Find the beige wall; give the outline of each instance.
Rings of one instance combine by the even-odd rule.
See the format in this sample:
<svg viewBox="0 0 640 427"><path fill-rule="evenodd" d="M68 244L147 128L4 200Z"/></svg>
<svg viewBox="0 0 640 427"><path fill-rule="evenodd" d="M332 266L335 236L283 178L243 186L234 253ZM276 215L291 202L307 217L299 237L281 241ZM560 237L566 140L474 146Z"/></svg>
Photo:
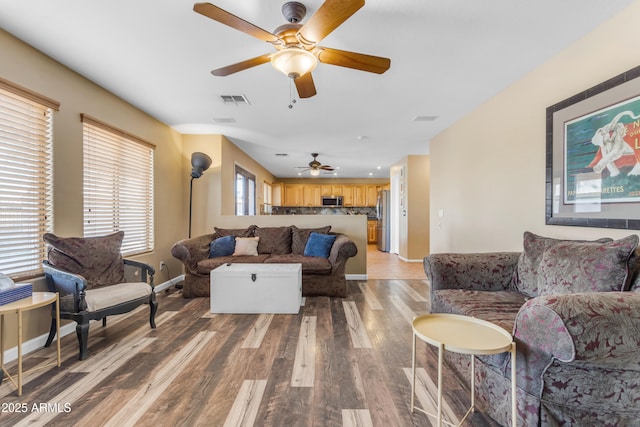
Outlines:
<svg viewBox="0 0 640 427"><path fill-rule="evenodd" d="M155 251L134 258L154 265L158 271L160 261L165 260L174 276L181 274L181 264L170 255L171 245L186 234L186 217L183 203L176 203L176 200L182 200L184 176L183 172L181 136L170 128L13 37L0 29L0 77L60 102L60 110L54 114L54 233L63 236L81 236L83 232L82 167L82 126L79 114L84 113L137 136L155 145L154 159L155 163L154 191L155 203ZM44 333L48 330L49 312L45 307L32 316L25 316L26 337L30 338ZM15 341L12 324L14 320L9 317L8 344ZM157 271L156 282L167 281L166 273ZM38 290L44 290L42 281L36 280Z"/></svg>
<svg viewBox="0 0 640 427"><path fill-rule="evenodd" d="M640 1L636 1L627 9L545 63L433 139L430 146L431 168L431 252L465 252L503 250L522 251L522 235L525 230L552 237L573 238L624 237L637 231L545 225L545 111L547 107L639 65L637 41L640 37L640 27L636 24L640 13ZM445 215L441 218L437 215L441 208Z"/></svg>
<svg viewBox="0 0 640 427"><path fill-rule="evenodd" d="M429 217L430 195L430 167L429 156L421 155L412 155L404 158L392 166L392 174L399 176L398 216L399 224L399 241L398 254L401 259L415 262L422 261L425 256L429 254Z"/></svg>

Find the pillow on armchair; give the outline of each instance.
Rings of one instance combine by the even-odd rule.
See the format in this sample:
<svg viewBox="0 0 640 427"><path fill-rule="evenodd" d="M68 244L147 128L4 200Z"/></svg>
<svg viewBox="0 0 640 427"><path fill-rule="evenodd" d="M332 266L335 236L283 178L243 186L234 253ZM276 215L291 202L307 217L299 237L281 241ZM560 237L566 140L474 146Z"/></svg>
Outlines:
<svg viewBox="0 0 640 427"><path fill-rule="evenodd" d="M82 275L87 281L89 289L121 283L125 282L124 271L124 264L121 252L121 247L124 236L124 230L109 235L93 237L60 237L47 232L42 238L48 245L47 256L49 261L53 266L74 274Z"/></svg>

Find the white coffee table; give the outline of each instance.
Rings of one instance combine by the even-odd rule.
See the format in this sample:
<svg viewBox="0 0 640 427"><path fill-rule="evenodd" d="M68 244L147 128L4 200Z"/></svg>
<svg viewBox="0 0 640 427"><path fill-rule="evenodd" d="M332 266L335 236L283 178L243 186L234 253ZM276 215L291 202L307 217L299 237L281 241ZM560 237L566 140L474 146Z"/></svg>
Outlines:
<svg viewBox="0 0 640 427"><path fill-rule="evenodd" d="M413 323L412 383L411 396L411 412L414 408L430 416L437 418L437 426L441 427L443 422L449 425L454 425L442 419L442 370L444 350L471 355L471 403L470 407L458 425L459 427L475 408L475 399L474 395L475 377L474 355L487 355L511 352L512 420L512 426L516 426L517 418L516 395L516 345L510 333L493 323L471 317L452 314L427 314L414 318ZM432 414L421 408L415 407L414 402L415 393L416 343L417 337L427 343L438 347L438 379L437 414Z"/></svg>
<svg viewBox="0 0 640 427"><path fill-rule="evenodd" d="M223 265L211 271L211 313L242 313L246 314L255 313L295 314L299 312L302 300L302 264L260 264L232 263Z"/></svg>

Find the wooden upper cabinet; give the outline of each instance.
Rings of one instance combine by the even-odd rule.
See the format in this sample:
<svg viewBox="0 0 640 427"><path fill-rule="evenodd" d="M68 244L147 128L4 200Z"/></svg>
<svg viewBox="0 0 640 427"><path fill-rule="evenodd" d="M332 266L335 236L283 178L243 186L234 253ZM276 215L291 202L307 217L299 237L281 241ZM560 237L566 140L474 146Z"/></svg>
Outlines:
<svg viewBox="0 0 640 427"><path fill-rule="evenodd" d="M272 189L272 205L275 206L282 206L283 198L283 184L281 183L273 183L272 185L271 183Z"/></svg>
<svg viewBox="0 0 640 427"><path fill-rule="evenodd" d="M303 206L304 202L304 198L303 185L297 184L284 184L283 193L283 206Z"/></svg>
<svg viewBox="0 0 640 427"><path fill-rule="evenodd" d="M366 205L367 197L366 190L366 186L362 185L354 185L353 188L353 206L358 207L363 207L368 205Z"/></svg>
<svg viewBox="0 0 640 427"><path fill-rule="evenodd" d="M341 185L342 189L343 203L344 206L354 206L353 201L353 186L351 185Z"/></svg>
<svg viewBox="0 0 640 427"><path fill-rule="evenodd" d="M320 206L321 202L322 186L320 185L303 185L303 196L304 206Z"/></svg>
<svg viewBox="0 0 640 427"><path fill-rule="evenodd" d="M330 186L332 187L331 194L329 195L334 196L342 196L343 194L343 185L334 185Z"/></svg>
<svg viewBox="0 0 640 427"><path fill-rule="evenodd" d="M366 188L366 206L375 206L377 202L377 199L378 191L380 191L382 187L377 185L367 185Z"/></svg>
<svg viewBox="0 0 640 427"><path fill-rule="evenodd" d="M321 185L321 196L330 196L334 195L332 192L332 185Z"/></svg>

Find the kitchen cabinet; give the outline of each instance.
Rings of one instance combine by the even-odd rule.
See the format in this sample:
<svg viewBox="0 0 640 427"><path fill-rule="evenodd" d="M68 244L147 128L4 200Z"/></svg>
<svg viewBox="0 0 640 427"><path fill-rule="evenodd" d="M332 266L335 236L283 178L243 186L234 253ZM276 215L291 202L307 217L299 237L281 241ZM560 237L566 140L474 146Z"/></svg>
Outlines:
<svg viewBox="0 0 640 427"><path fill-rule="evenodd" d="M367 185L366 188L366 206L376 206L377 200L378 191L382 190L381 189L381 186L375 185Z"/></svg>
<svg viewBox="0 0 640 427"><path fill-rule="evenodd" d="M353 201L353 186L349 185L342 185L342 187L343 205L347 207L354 206Z"/></svg>
<svg viewBox="0 0 640 427"><path fill-rule="evenodd" d="M304 206L320 206L321 202L322 186L320 185L302 185L303 189L303 196Z"/></svg>
<svg viewBox="0 0 640 427"><path fill-rule="evenodd" d="M321 196L330 196L335 195L331 192L333 191L333 186L331 185L321 185Z"/></svg>
<svg viewBox="0 0 640 427"><path fill-rule="evenodd" d="M354 186L353 187L353 206L360 207L368 206L366 205L367 201L366 186L362 185L356 185Z"/></svg>
<svg viewBox="0 0 640 427"><path fill-rule="evenodd" d="M283 184L281 183L273 183L272 185L271 183L272 191L272 205L275 206L282 206L283 196Z"/></svg>
<svg viewBox="0 0 640 427"><path fill-rule="evenodd" d="M367 225L367 241L369 244L373 244L377 242L376 223L378 222L375 220L368 220Z"/></svg>
<svg viewBox="0 0 640 427"><path fill-rule="evenodd" d="M283 206L304 206L304 186L300 184L284 184L283 189Z"/></svg>

